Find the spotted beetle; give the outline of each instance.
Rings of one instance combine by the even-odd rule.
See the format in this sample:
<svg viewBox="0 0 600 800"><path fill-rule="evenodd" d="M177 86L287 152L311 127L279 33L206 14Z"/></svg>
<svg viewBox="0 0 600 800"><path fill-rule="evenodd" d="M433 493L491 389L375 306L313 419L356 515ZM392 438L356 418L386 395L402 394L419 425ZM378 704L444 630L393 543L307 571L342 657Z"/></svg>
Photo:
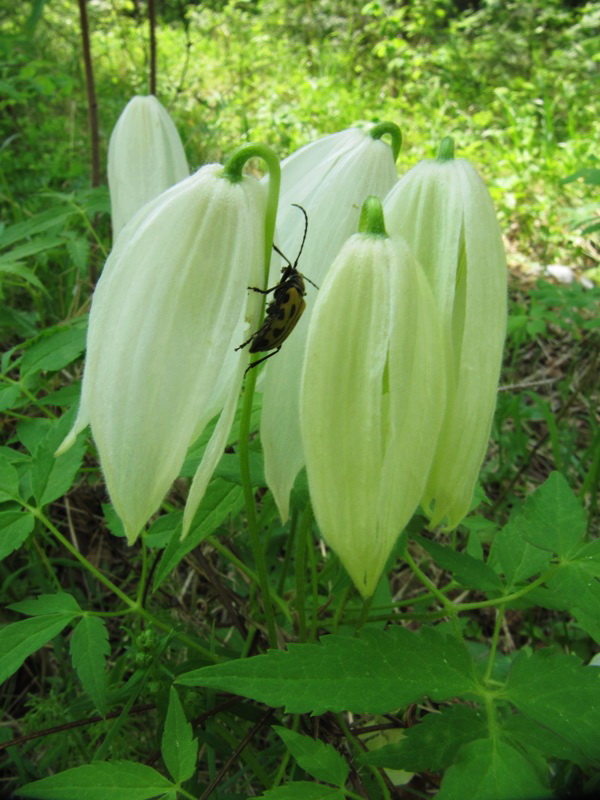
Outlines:
<svg viewBox="0 0 600 800"><path fill-rule="evenodd" d="M316 285L298 271L297 266L305 242L308 226L308 217L304 208L297 204L291 204L301 210L305 218L305 227L300 249L293 265L274 243L273 248L288 264L281 269L282 274L280 282L276 286L265 290L255 287L247 287L253 291L266 295L273 292L273 299L268 305L265 318L260 328L235 350L239 350L251 343L249 353L257 353L271 350L275 351L248 365L246 372L278 353L283 343L291 333L301 316L306 306L304 298L306 294L304 280L306 280L318 289Z"/></svg>

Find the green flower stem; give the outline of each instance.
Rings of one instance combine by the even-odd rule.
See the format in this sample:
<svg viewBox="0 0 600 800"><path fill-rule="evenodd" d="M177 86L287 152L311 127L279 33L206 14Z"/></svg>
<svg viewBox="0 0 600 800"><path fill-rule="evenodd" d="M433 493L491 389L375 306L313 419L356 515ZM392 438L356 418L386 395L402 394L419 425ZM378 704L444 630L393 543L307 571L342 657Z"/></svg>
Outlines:
<svg viewBox="0 0 600 800"><path fill-rule="evenodd" d="M312 520L312 515L310 505L305 510L300 523L297 539L296 558L295 568L296 590L295 606L298 620L298 642L306 642L306 567L307 545L307 537Z"/></svg>
<svg viewBox="0 0 600 800"><path fill-rule="evenodd" d="M373 594L369 597L363 599L363 605L355 628L354 635L357 636L361 629L367 621L369 617L369 611L370 611L373 598Z"/></svg>
<svg viewBox="0 0 600 800"><path fill-rule="evenodd" d="M38 508L19 500L23 507L39 520L73 557L102 584L120 599L128 608L128 613L138 613L151 624L163 631L171 634L191 649L213 663L221 660L208 650L200 645L194 640L174 630L171 625L164 623L142 607L123 592L97 569L92 563L87 560Z"/></svg>
<svg viewBox="0 0 600 800"><path fill-rule="evenodd" d="M444 595L422 571L416 563L406 547L404 557L416 576L423 584L434 596L442 606L446 615L450 617L456 637L462 640L462 636L458 619L458 614L456 605Z"/></svg>
<svg viewBox="0 0 600 800"><path fill-rule="evenodd" d="M445 137L440 144L437 157L437 161L444 162L454 160L454 143L452 137Z"/></svg>
<svg viewBox="0 0 600 800"><path fill-rule="evenodd" d="M256 379L256 370L250 370L247 375L244 395L240 429L239 451L241 476L244 494L249 537L255 560L268 630L269 640L272 647L277 647L276 629L265 557L257 521L254 494L250 476L249 451L250 424ZM268 193L265 218L264 245L264 287L267 288L280 187L280 167L278 158L270 148L260 144L249 144L241 147L229 158L224 167L223 176L233 182L241 181L243 174L243 167L249 158L262 158L266 163L269 174ZM263 296L263 315L266 298Z"/></svg>
<svg viewBox="0 0 600 800"><path fill-rule="evenodd" d="M210 537L207 541L222 555L228 560L241 572L256 584L258 584L258 575L242 561L235 556L232 552L217 539ZM286 603L272 588L270 591L272 601L285 616L288 621L291 621L291 615Z"/></svg>
<svg viewBox="0 0 600 800"><path fill-rule="evenodd" d="M504 617L505 609L502 607L497 609L494 629L491 644L489 656L486 671L484 677L484 682L486 682L490 679L493 669L499 638L500 631Z"/></svg>
<svg viewBox="0 0 600 800"><path fill-rule="evenodd" d="M400 151L402 142L402 136L400 128L395 123L389 122L383 122L376 125L369 131L369 135L376 140L381 139L382 136L386 134L390 134L392 141L392 149L394 161L396 161Z"/></svg>
<svg viewBox="0 0 600 800"><path fill-rule="evenodd" d="M358 230L360 233L376 237L389 238L386 230L382 205L381 201L376 195L370 195L365 200L362 206L361 211Z"/></svg>
<svg viewBox="0 0 600 800"><path fill-rule="evenodd" d="M499 606L521 598L534 589L543 584L557 572L561 565L556 564L536 579L519 590L508 595L485 601L466 603L461 603L454 606L458 612L478 609L488 607Z"/></svg>
<svg viewBox="0 0 600 800"><path fill-rule="evenodd" d="M349 728L342 714L336 714L336 719L350 745L351 745L355 755L363 754L365 747L360 745L360 740ZM386 800L390 800L390 793L383 777L378 767L371 765L366 765L372 776L379 786L382 796ZM354 798L360 798L360 796L348 791L344 789L344 793L349 797Z"/></svg>

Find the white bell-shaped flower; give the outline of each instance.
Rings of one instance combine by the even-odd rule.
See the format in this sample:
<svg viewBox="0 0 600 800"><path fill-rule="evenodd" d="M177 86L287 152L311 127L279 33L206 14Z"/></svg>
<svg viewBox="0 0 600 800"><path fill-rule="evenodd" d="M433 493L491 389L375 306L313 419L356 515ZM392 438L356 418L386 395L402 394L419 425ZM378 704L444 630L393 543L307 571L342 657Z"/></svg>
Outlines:
<svg viewBox="0 0 600 800"><path fill-rule="evenodd" d="M300 401L302 433L311 500L321 533L343 563L359 591L367 598L373 593L394 544L420 502L424 490L445 409L445 377L439 315L425 275L401 236L386 237L383 223L350 238L333 263L318 294L308 332ZM367 202L380 204L375 197Z"/></svg>
<svg viewBox="0 0 600 800"><path fill-rule="evenodd" d="M150 516L157 511L173 480L177 477L188 448L214 415L222 413L190 490L184 518L184 533L188 528L214 467L222 454L234 415L247 359L234 348L257 323L261 300L259 294L247 291L247 285L257 285L263 278L266 188L253 178L227 179L220 164L207 165L145 206L118 238L94 294L90 316L81 404L76 424L59 451L64 451L89 420L110 497L132 543Z"/></svg>
<svg viewBox="0 0 600 800"><path fill-rule="evenodd" d="M357 230L361 206L369 194L385 196L397 180L395 157L400 146L400 132L396 126L384 124L368 134L355 128L327 136L300 149L282 162L282 180L275 242L293 263L302 239L304 216L291 204L299 204L306 210L308 217L308 232L298 269L319 287L342 244ZM307 285L307 307L291 336L286 340L282 353L269 360L265 368L264 382L258 386L264 392L260 431L260 436L263 449L266 481L273 494L283 521L288 517L290 492L299 471L305 465L299 421L299 385L307 332L317 291L313 286ZM272 258L270 287L279 281L282 259L276 255ZM391 132L394 139L394 149L377 137L380 133Z"/></svg>
<svg viewBox="0 0 600 800"><path fill-rule="evenodd" d="M108 150L108 176L111 204L113 234L114 240L126 224L145 204L181 180L189 176L189 169L181 140L171 117L154 95L132 97L121 114L111 134Z"/></svg>
<svg viewBox="0 0 600 800"><path fill-rule="evenodd" d="M506 326L507 270L501 235L489 193L473 166L468 161L452 159L452 142L448 139L441 144L440 158L421 162L407 173L390 192L384 203L388 231L404 236L426 273L440 311L447 353L448 403L431 473L423 500L423 505L434 526L444 521L448 528L454 528L469 511L477 478L486 450L495 406Z"/></svg>

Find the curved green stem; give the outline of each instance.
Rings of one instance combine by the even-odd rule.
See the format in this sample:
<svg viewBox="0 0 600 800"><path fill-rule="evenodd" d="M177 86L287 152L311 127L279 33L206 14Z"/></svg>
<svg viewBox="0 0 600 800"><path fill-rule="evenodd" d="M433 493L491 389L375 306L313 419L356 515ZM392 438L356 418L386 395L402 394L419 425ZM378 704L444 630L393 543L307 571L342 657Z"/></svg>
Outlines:
<svg viewBox="0 0 600 800"><path fill-rule="evenodd" d="M374 195L369 195L365 200L362 206L361 211L358 230L360 233L376 237L389 238L386 230L382 204L380 198Z"/></svg>
<svg viewBox="0 0 600 800"><path fill-rule="evenodd" d="M185 635L173 630L172 626L163 622L145 609L140 606L137 600L134 601L105 576L74 547L71 543L44 514L40 509L19 500L23 507L39 520L73 557L102 584L120 599L127 607L127 613L138 613L154 626L172 635L191 649L213 663L219 660L213 653Z"/></svg>
<svg viewBox="0 0 600 800"><path fill-rule="evenodd" d="M490 679L493 669L499 638L500 631L504 617L504 608L499 608L496 613L496 617L488 661L484 677L484 681L488 681Z"/></svg>
<svg viewBox="0 0 600 800"><path fill-rule="evenodd" d="M270 643L272 647L277 647L276 629L265 557L257 522L254 494L250 475L249 450L250 424L256 378L256 370L250 370L247 375L241 416L239 448L241 478L244 494L249 536L254 556L262 596ZM243 179L243 167L248 159L258 157L265 161L269 174L268 193L265 218L264 243L264 288L268 286L268 281L280 186L280 167L278 158L272 150L264 145L250 144L241 147L229 158L224 167L223 176L234 183ZM263 297L263 313L266 299Z"/></svg>
<svg viewBox="0 0 600 800"><path fill-rule="evenodd" d="M455 634L458 638L462 638L458 617L456 605L444 595L418 566L410 554L407 547L404 553L404 557L416 576L423 584L435 597L439 601L446 613L451 619Z"/></svg>
<svg viewBox="0 0 600 800"><path fill-rule="evenodd" d="M402 136L400 128L394 123L385 121L376 125L369 131L369 135L376 140L381 139L382 136L386 134L390 134L392 141L392 149L394 161L396 161L400 151L402 142Z"/></svg>
<svg viewBox="0 0 600 800"><path fill-rule="evenodd" d="M454 143L453 138L448 136L443 138L438 151L437 160L442 162L454 160Z"/></svg>

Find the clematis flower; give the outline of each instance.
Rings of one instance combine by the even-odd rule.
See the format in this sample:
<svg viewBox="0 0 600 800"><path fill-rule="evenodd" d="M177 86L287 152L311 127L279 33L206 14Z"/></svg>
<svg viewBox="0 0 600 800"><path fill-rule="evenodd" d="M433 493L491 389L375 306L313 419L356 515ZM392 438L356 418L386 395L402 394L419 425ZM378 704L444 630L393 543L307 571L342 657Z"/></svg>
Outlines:
<svg viewBox="0 0 600 800"><path fill-rule="evenodd" d="M369 198L360 231L347 241L332 265L317 296L307 338L300 399L302 433L311 500L321 533L340 559L360 592L368 598L374 591L393 546L421 500L439 433L445 407L445 378L439 314L425 275L401 236L386 237L379 199Z"/></svg>
<svg viewBox="0 0 600 800"><path fill-rule="evenodd" d="M401 143L400 130L391 123L383 123L368 133L355 129L346 130L320 139L300 149L282 162L282 179L275 244L293 261L301 243L304 221L303 215L292 204L300 204L308 214L308 231L299 268L314 284L320 286L332 262L342 245L357 229L361 206L369 194L384 196L398 179L394 161ZM279 356L272 358L265 367L264 382L258 386L264 391L260 433L264 456L266 482L273 493L283 522L288 518L290 492L299 471L305 465L299 419L299 386L307 332L317 291L307 284L307 308ZM270 286L278 282L282 264L280 256L272 258ZM385 133L392 133L393 148L378 138Z"/></svg>
<svg viewBox="0 0 600 800"><path fill-rule="evenodd" d="M58 452L63 452L89 421L109 493L131 544L151 515L156 511L180 469L189 445L198 437L210 419L220 412L220 417L190 489L184 517L184 533L188 528L215 466L221 456L233 419L247 359L234 348L258 322L261 297L246 288L262 282L264 260L266 187L253 178L227 174L219 163L204 167L148 203L123 231L110 255L94 294L90 315L81 402L76 424Z"/></svg>
<svg viewBox="0 0 600 800"><path fill-rule="evenodd" d="M454 528L468 512L479 470L486 451L495 406L506 324L506 262L499 228L489 193L473 166L466 160L454 160L452 140L443 141L438 159L421 162L404 176L385 199L384 206L389 230L405 237L427 275L440 311L447 350L448 405L423 503L434 526L445 520L448 528Z"/></svg>
<svg viewBox="0 0 600 800"><path fill-rule="evenodd" d="M148 202L181 180L189 176L189 169L181 140L175 126L168 113L154 95L132 97L121 114L110 137L108 152L108 178L111 202L113 234L115 239L127 222Z"/></svg>

